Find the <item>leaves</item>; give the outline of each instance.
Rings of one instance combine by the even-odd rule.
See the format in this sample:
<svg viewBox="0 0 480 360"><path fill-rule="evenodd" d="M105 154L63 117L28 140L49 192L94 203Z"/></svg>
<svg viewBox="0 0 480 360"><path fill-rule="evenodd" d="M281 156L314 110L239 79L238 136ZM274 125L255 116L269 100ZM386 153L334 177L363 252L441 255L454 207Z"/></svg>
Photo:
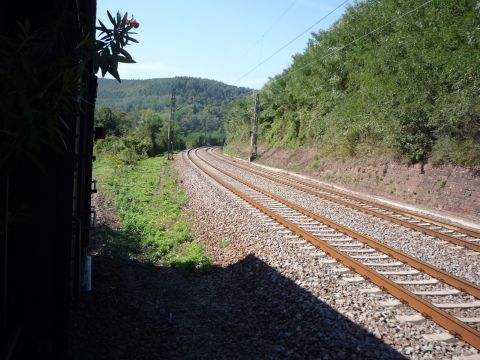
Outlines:
<svg viewBox="0 0 480 360"><path fill-rule="evenodd" d="M329 30L313 34L304 53L295 55L291 66L267 83L261 91L262 103L261 121L265 130L262 139L272 145L298 145L308 141L316 145L325 153L337 156L353 156L367 150L393 153L412 162L422 161L441 156L448 161L472 165L479 164L480 153L474 154L479 148L469 144L480 143L480 109L478 105L480 85L480 16L478 1L466 0L446 1L436 0L416 11L410 12L419 2L392 0L367 0L356 2ZM226 120L229 140L240 139L239 133L245 121L233 112ZM458 143L465 147L465 159L461 159Z"/></svg>
<svg viewBox="0 0 480 360"><path fill-rule="evenodd" d="M0 94L0 107L3 115L0 121L0 166L2 170L15 162L19 158L28 158L36 162L41 151L45 149L60 151L67 149L63 137L68 128L63 119L75 113L79 90L78 86L79 66L77 58L69 53L54 53L57 32L51 29L32 30L28 20L24 24L19 24L17 32L10 36L0 36L0 40L3 45L0 51Z"/></svg>
<svg viewBox="0 0 480 360"><path fill-rule="evenodd" d="M122 16L118 11L115 17L108 11L107 12L108 17L114 28L112 29L107 28L104 23L99 20L100 26L96 27L99 32L99 39L96 40L96 56L94 60L94 68L96 73L100 68L103 78L107 73L111 74L119 83L121 80L118 71L118 63L135 63L132 57L124 48L126 46L131 42L138 43L138 41L130 36L132 34L136 34L130 30L135 26L130 25L128 19L128 13L126 13Z"/></svg>

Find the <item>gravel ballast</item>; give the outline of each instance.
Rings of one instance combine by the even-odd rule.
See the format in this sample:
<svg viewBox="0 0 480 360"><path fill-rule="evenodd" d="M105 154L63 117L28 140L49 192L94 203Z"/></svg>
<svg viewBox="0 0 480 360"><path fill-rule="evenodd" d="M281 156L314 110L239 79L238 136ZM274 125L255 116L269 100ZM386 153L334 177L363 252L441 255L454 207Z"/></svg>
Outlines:
<svg viewBox="0 0 480 360"><path fill-rule="evenodd" d="M231 165L208 156L208 160L223 169L257 186L320 215L358 232L404 252L410 255L478 285L480 285L480 257L478 253L473 254L468 249L448 243L375 217L318 198L301 191L284 186L270 180L259 177L249 172L236 168ZM203 151L200 156L207 157Z"/></svg>
<svg viewBox="0 0 480 360"><path fill-rule="evenodd" d="M310 295L313 300L337 313L337 319L348 320L349 326L340 330L321 326L322 322L321 314L312 311L308 320L316 319L317 332L328 337L335 344L332 348L339 349L345 348L346 354L363 357L354 350L345 345L348 331L361 331L362 342L368 349L371 333L399 352L391 356L403 355L412 358L434 358L443 359L464 355L475 354L476 350L460 341L450 344L439 342L432 343L424 339L422 335L446 332L428 319L421 326L400 322L397 317L414 314L415 311L404 305L379 307L381 301L394 300L390 295L383 293L373 296L361 293L360 289L374 287L366 281L350 282L348 277L333 270L341 264L336 263L330 264L324 263L323 257L317 257L314 251L302 245L300 240L292 238L276 224L235 196L227 192L217 184L187 164L179 162L184 187L190 198L189 206L192 210L196 221L196 232L199 238L206 246L212 256L220 259L222 267L237 262L247 256L254 256L259 259L281 277L293 282ZM270 284L262 284L260 291L271 292L270 287L277 287L279 282L272 280ZM301 345L305 340L305 334L294 340ZM217 245L224 241L228 241L230 245L225 248ZM287 300L275 298L275 302ZM286 306L297 306L293 303ZM239 170L234 174L239 175Z"/></svg>
<svg viewBox="0 0 480 360"><path fill-rule="evenodd" d="M188 273L166 267L143 263L118 255L107 236L95 240L93 250L93 292L86 294L72 318L72 358L77 359L402 359L450 359L477 354L475 349L461 341L439 341L427 339L423 335L446 334L445 330L429 320L421 320L419 325L404 321L404 315L419 315L416 311L402 304L395 304L394 298L352 273L343 272L342 265L327 256L319 256L318 252L207 177L180 154L174 160L180 175L181 186L190 198L186 209L190 214L194 239L200 242L215 262L211 269ZM105 210L100 196L95 194L99 224L118 231L110 210Z"/></svg>

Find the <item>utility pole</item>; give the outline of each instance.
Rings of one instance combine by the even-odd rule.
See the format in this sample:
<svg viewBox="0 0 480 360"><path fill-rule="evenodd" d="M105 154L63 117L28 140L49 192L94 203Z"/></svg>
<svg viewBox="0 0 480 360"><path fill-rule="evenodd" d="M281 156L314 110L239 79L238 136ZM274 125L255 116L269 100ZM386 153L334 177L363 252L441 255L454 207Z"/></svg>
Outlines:
<svg viewBox="0 0 480 360"><path fill-rule="evenodd" d="M204 146L207 146L207 133L206 118L204 120Z"/></svg>
<svg viewBox="0 0 480 360"><path fill-rule="evenodd" d="M257 147L258 127L258 123L259 101L259 94L258 92L256 93L254 109L251 123L252 127L251 134L251 142L250 161L252 161L256 159L257 155Z"/></svg>
<svg viewBox="0 0 480 360"><path fill-rule="evenodd" d="M167 159L169 160L173 160L173 156L174 134L174 123L176 106L175 103L175 88L172 89L171 104L171 110L168 125L167 147Z"/></svg>

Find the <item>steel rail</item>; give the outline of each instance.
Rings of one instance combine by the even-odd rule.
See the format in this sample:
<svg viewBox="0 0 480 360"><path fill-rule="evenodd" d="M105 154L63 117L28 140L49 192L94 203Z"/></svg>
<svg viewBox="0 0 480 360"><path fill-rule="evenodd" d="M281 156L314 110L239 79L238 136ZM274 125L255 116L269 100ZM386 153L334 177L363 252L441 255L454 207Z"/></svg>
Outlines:
<svg viewBox="0 0 480 360"><path fill-rule="evenodd" d="M231 178L297 211L342 233L355 239L369 246L411 266L426 273L431 276L441 280L447 284L452 286L473 296L480 299L480 287L468 281L448 273L441 269L417 259L403 252L357 232L320 215L310 211L300 206L286 200L274 194L260 188L220 168L196 154L200 159L218 171Z"/></svg>
<svg viewBox="0 0 480 360"><path fill-rule="evenodd" d="M477 238L480 238L480 232L474 230L443 222L402 209L379 203L353 195L328 188L295 178L293 177L263 169L259 174L263 174L268 173L274 175L275 179L282 178L322 191L331 193L335 195L356 201L384 210L393 212L399 215L404 215L452 230L462 234ZM214 156L222 160L249 170L253 172L254 171L249 165L240 165L239 162L217 154L214 151L209 152ZM465 241L442 233L441 233L439 234L458 240ZM423 229L437 233L436 231L416 225ZM370 210L359 206L359 211L365 211ZM393 220L397 220L403 222L407 222L402 220L394 218L390 218ZM345 202L346 205L351 205L355 206L355 204ZM375 213L379 215L385 215L377 212ZM324 196L329 199L328 195ZM406 224L415 225L410 223ZM213 150L211 147L209 150Z"/></svg>
<svg viewBox="0 0 480 360"><path fill-rule="evenodd" d="M287 176L283 173L282 177L290 180L296 182L300 183L306 186L312 187L322 191L329 192L341 197L349 198L356 201L388 211L407 216L428 222L472 237L480 238L480 232L475 230L444 222L430 218L426 216L422 215L403 209L376 202L353 195L307 182L302 180Z"/></svg>
<svg viewBox="0 0 480 360"><path fill-rule="evenodd" d="M353 203L324 194L319 193L313 190L290 183L295 182L316 190L329 192L342 197L365 203L365 204L379 208L397 213L400 215L408 213L400 210L365 200L346 194L325 188L297 179L285 176L274 175L268 171L261 171L255 170L248 166L235 162L211 152L212 155L226 162L273 181L286 185L298 190L328 201L334 202L339 205L345 206L353 209L382 219L414 230L455 244L480 253L480 245L445 234L441 232L426 228L422 226L381 213L377 211L362 207ZM460 232L459 228L417 215L409 213L408 216L426 221ZM468 231L477 235L473 236L480 238L480 234L468 229L460 228L466 232ZM289 180L288 181L282 180L281 177Z"/></svg>
<svg viewBox="0 0 480 360"><path fill-rule="evenodd" d="M221 179L200 165L190 154L191 150L188 150L187 155L191 162L207 175L224 187L236 195L268 216L311 243L329 255L342 262L346 267L350 268L359 274L365 277L378 286L421 313L424 317L429 318L455 335L479 350L480 348L480 332L460 321L446 312L440 309L380 274L364 265L360 262L344 254L330 245L322 241L308 232L291 222L249 197ZM196 149L195 154L201 160L218 171L250 188L267 196L287 206L288 202L282 199L240 179L236 179L236 176L227 173L199 156ZM304 209L305 213L300 211L306 215L311 212ZM339 229L343 228L341 225L335 224ZM445 273L443 270L437 269L441 273ZM432 266L425 263L427 268Z"/></svg>

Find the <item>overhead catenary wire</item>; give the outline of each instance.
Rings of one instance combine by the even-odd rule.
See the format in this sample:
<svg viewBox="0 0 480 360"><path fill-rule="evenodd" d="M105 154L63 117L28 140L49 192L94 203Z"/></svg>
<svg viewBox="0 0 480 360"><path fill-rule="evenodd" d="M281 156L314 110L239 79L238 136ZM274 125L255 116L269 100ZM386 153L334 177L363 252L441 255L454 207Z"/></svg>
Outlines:
<svg viewBox="0 0 480 360"><path fill-rule="evenodd" d="M276 25L293 7L299 0L294 0L284 11L281 15L279 15L265 32L261 35L259 39L256 40L253 44L248 50L243 53L242 57L246 55L258 44L263 41L265 37Z"/></svg>
<svg viewBox="0 0 480 360"><path fill-rule="evenodd" d="M318 62L331 55L338 52L370 35L375 33L379 31L389 25L395 22L416 11L434 1L432 0L428 0L423 3L408 11L390 20L386 23L359 37L344 45L339 48L334 49L329 52L321 57L314 60L310 62L299 68L289 72L284 72L284 74L278 75L273 78L276 80L278 80L288 75L291 75L297 72L302 70L311 65ZM280 49L272 55L267 59L253 68L247 73L237 80L237 82L242 79L248 75L265 62L282 50ZM339 6L343 5L343 3L340 5Z"/></svg>
<svg viewBox="0 0 480 360"><path fill-rule="evenodd" d="M248 71L236 80L235 83L237 83L241 80L247 76L259 67L268 61L275 56L284 49L302 36L316 26L322 21L339 9L341 7L347 3L351 1L352 0L345 0L335 8L312 25L303 31L298 35L294 38L285 44L272 54L263 60Z"/></svg>
<svg viewBox="0 0 480 360"><path fill-rule="evenodd" d="M331 51L319 58L314 60L295 70L275 77L275 81L287 75L291 75L297 72L302 70L311 65L322 60L327 57L342 50L351 45L372 34L379 31L392 23L397 21L413 12L414 12L423 7L424 7L435 0L427 0L427 1L416 7L402 14L401 15L390 20L386 23L363 35L353 40L345 45Z"/></svg>

